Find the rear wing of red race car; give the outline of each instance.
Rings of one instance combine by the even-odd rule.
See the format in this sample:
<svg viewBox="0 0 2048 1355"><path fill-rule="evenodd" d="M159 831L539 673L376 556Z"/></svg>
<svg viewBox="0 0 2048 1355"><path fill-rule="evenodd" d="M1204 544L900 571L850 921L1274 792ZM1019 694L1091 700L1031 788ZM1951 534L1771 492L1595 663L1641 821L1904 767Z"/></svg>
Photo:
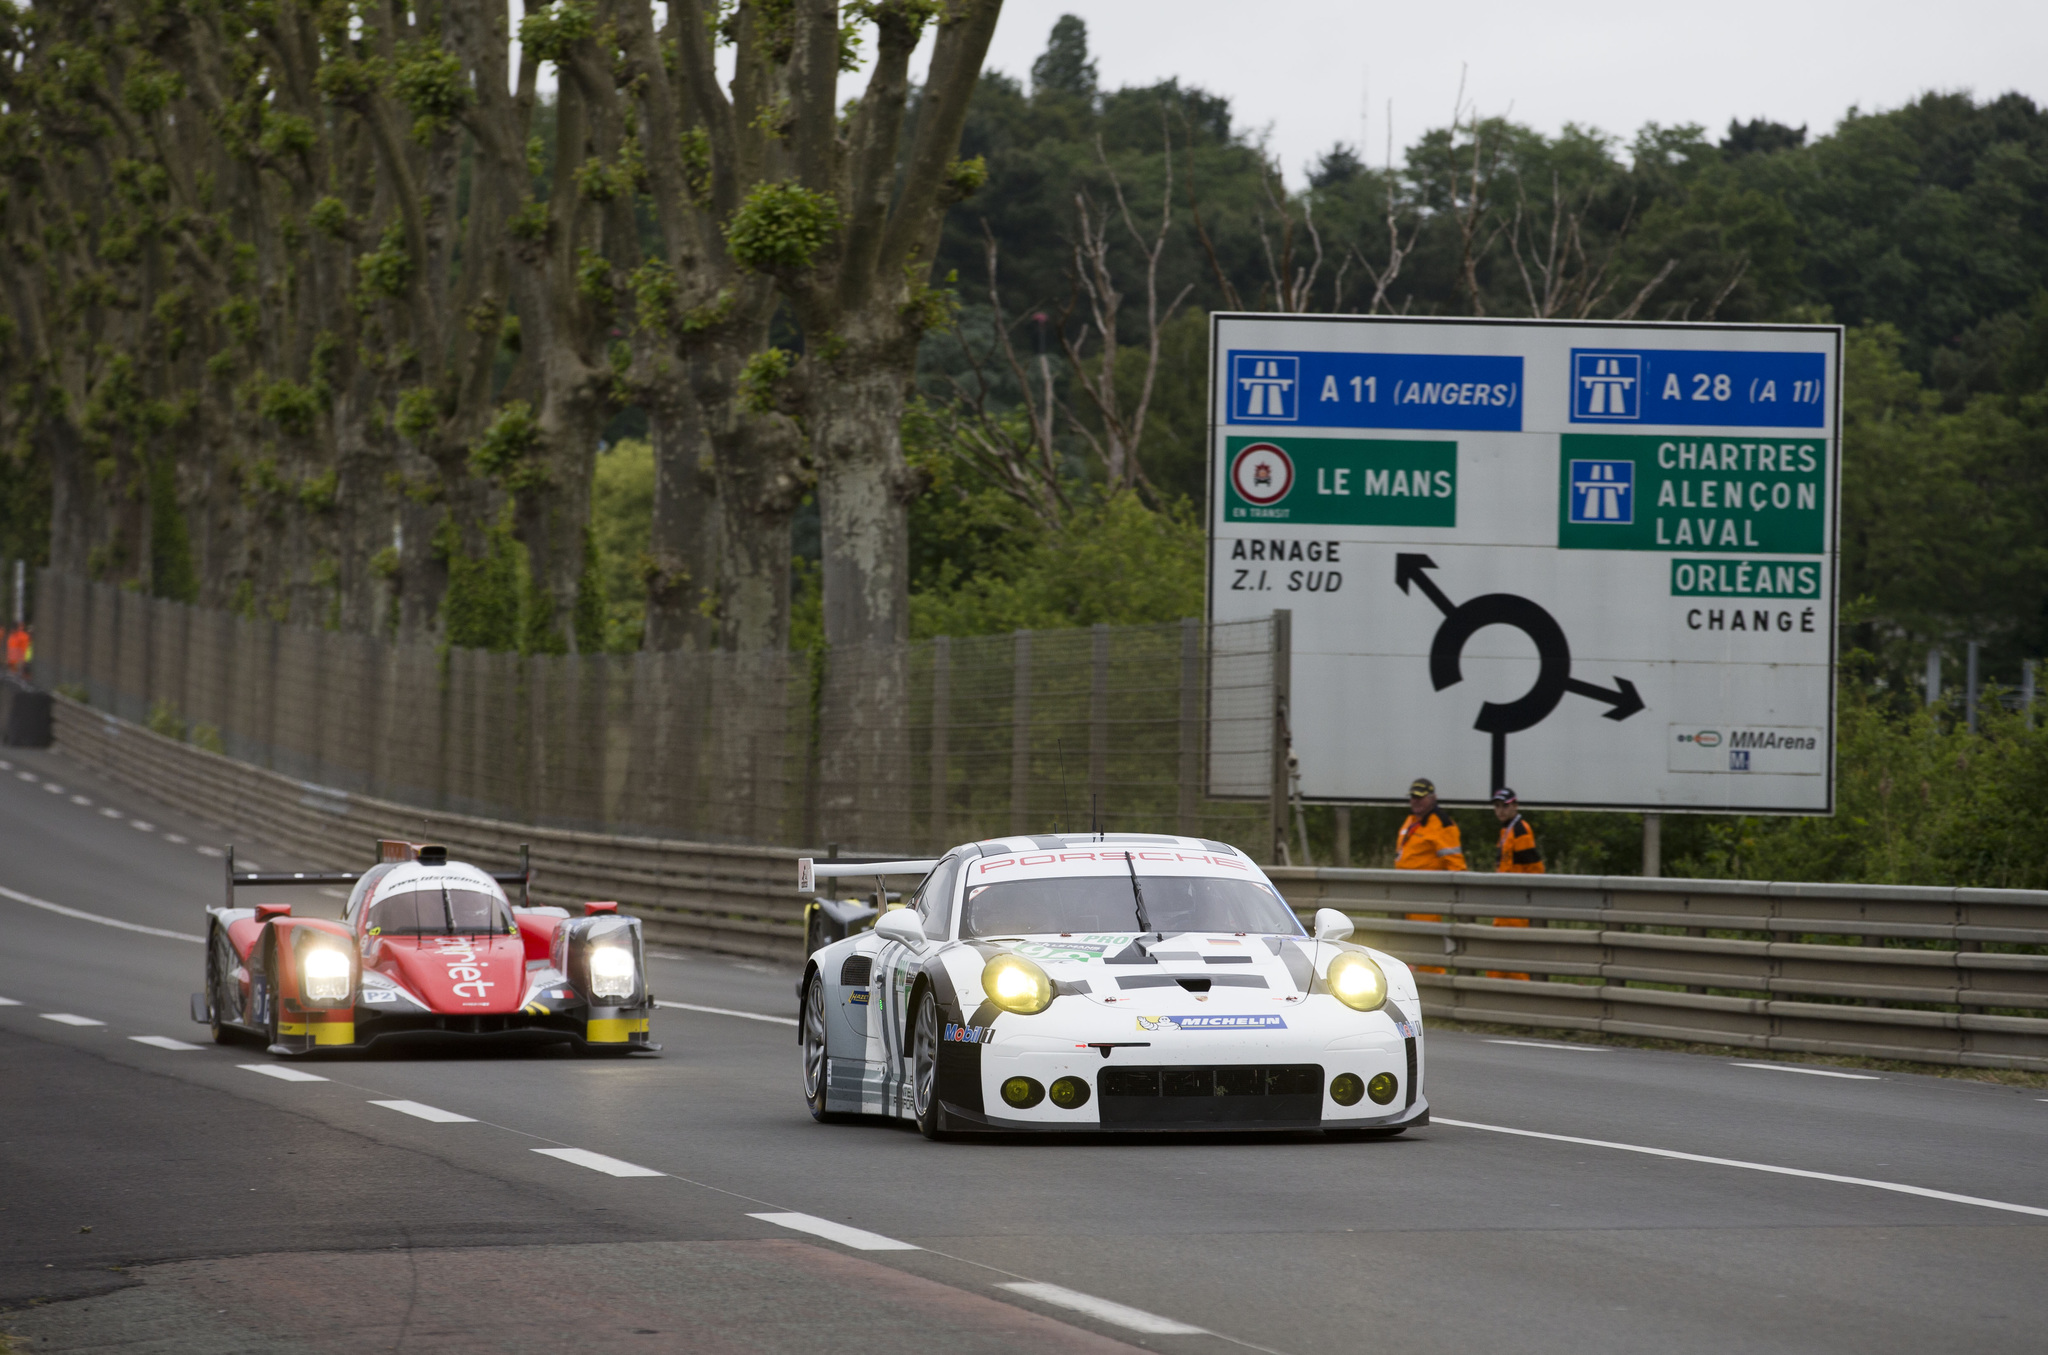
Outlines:
<svg viewBox="0 0 2048 1355"><path fill-rule="evenodd" d="M225 850L226 906L235 907L235 889L249 887L320 886L343 886L352 888L365 872L237 872L235 868L235 848L229 843ZM447 847L437 844L417 844L399 840L378 840L376 865L398 861L417 861L429 865L442 865L447 863ZM502 886L519 885L521 907L529 905L531 873L529 844L520 844L521 866L519 872L491 873L490 878Z"/></svg>

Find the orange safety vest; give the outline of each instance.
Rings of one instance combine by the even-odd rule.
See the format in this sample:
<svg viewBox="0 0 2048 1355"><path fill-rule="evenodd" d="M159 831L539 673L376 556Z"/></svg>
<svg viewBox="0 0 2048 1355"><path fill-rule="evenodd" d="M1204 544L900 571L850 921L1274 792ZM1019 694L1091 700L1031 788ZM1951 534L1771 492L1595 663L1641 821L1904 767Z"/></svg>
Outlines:
<svg viewBox="0 0 2048 1355"><path fill-rule="evenodd" d="M1396 869L1461 871L1466 869L1460 831L1457 825L1436 809L1419 819L1411 813L1398 833Z"/></svg>
<svg viewBox="0 0 2048 1355"><path fill-rule="evenodd" d="M10 631L7 638L6 655L6 662L9 669L19 671L25 667L32 653L30 632L25 628L19 628Z"/></svg>
<svg viewBox="0 0 2048 1355"><path fill-rule="evenodd" d="M1537 846L1533 828L1523 816L1517 814L1501 828L1499 838L1499 857L1496 869L1498 873L1544 873L1545 869L1541 853Z"/></svg>

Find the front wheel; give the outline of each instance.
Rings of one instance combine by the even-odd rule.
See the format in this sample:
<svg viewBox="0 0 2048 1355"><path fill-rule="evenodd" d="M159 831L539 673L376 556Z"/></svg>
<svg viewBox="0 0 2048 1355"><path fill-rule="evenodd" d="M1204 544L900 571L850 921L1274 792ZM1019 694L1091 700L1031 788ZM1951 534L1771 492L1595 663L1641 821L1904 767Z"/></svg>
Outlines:
<svg viewBox="0 0 2048 1355"><path fill-rule="evenodd" d="M821 974L814 973L805 986L800 1029L804 1096L813 1119L822 1123L835 1119L826 1108L829 1077L829 1062L825 1016L824 982Z"/></svg>
<svg viewBox="0 0 2048 1355"><path fill-rule="evenodd" d="M211 929L207 963L207 993L211 1036L215 1043L224 1045L236 1042L240 1037L229 1021L230 1011L239 1016L240 996L239 987L234 978L235 958L233 948L224 931L217 926Z"/></svg>
<svg viewBox="0 0 2048 1355"><path fill-rule="evenodd" d="M912 1049L913 1105L919 1130L928 1140L944 1137L949 1126L936 1090L936 1077L939 1042L939 1024L938 1002L934 993L928 988L921 993L914 1012Z"/></svg>

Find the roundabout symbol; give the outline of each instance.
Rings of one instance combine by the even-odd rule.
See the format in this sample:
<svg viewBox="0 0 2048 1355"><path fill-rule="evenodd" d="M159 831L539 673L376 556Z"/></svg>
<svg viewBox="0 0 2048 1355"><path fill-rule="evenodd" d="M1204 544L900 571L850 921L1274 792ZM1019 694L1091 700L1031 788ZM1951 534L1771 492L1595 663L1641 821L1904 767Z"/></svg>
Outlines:
<svg viewBox="0 0 2048 1355"><path fill-rule="evenodd" d="M1609 704L1604 718L1621 721L1646 707L1632 681L1616 676L1613 690L1572 678L1570 646L1561 626L1546 610L1530 599L1506 593L1486 594L1456 606L1425 572L1437 567L1427 554L1397 554L1395 583L1405 595L1414 584L1445 616L1430 646L1430 675L1434 689L1440 691L1462 680L1462 650L1474 634L1489 625L1505 625L1524 631L1537 646L1539 667L1535 682L1520 698L1508 703L1483 702L1473 727L1491 735L1490 788L1506 785L1506 736L1533 727L1550 715L1568 692Z"/></svg>

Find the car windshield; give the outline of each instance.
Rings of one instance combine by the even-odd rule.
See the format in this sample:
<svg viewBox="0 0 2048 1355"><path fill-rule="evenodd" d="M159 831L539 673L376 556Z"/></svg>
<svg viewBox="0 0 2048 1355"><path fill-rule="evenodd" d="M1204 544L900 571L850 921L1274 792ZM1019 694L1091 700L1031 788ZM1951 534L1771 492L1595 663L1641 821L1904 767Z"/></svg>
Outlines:
<svg viewBox="0 0 2048 1355"><path fill-rule="evenodd" d="M366 925L370 934L389 936L508 932L514 927L506 906L490 893L471 888L429 884L379 899L371 906Z"/></svg>
<svg viewBox="0 0 2048 1355"><path fill-rule="evenodd" d="M1013 880L969 889L960 933L963 937L1092 932L1135 932L1142 931L1129 875ZM1153 929L1165 933L1189 931L1298 935L1303 931L1291 909L1264 884L1249 880L1191 876L1145 876L1137 877L1144 896L1146 915Z"/></svg>

